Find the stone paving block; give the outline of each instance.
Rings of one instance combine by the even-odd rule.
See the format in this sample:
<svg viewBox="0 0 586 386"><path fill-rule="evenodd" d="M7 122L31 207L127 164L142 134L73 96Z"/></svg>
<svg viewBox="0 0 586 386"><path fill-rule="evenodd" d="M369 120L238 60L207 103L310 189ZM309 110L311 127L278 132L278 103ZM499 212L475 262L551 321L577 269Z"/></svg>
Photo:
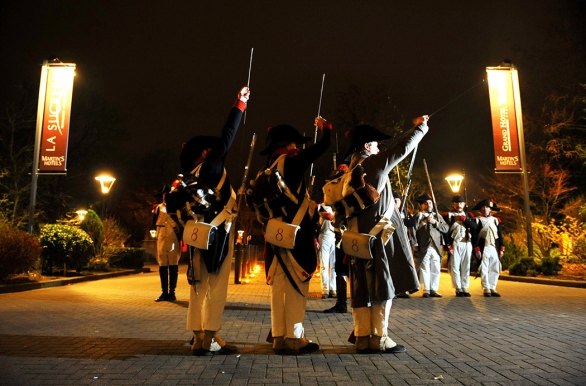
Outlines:
<svg viewBox="0 0 586 386"><path fill-rule="evenodd" d="M56 370L67 377L64 382L90 382L94 385L114 380L100 377L94 384L93 375L112 374L138 375L132 381L155 384L159 381L181 384L212 384L218 375L231 376L229 383L238 384L259 380L258 384L299 384L302 378L311 384L328 384L335 380L340 384L372 384L367 377L386 378L389 384L422 384L439 371L444 377L443 384L478 384L479 378L488 384L540 384L544 379L553 384L585 384L583 364L586 357L584 346L586 331L577 327L583 319L584 289L561 288L553 297L551 291L541 291L539 285L503 282L502 294L511 293L495 303L482 298L479 290L464 302L448 297L429 302L419 298L394 302L391 318L391 337L407 347L407 355L358 355L346 340L352 325L351 314L322 314L322 310L334 302L310 299L304 325L309 338L318 340L323 349L312 355L283 357L275 355L264 340L270 327L269 296L266 284L229 285L229 294L221 335L242 346L241 355L193 357L185 343L192 334L184 329L189 287L179 284L177 303L162 304L153 302L157 286L157 274L145 274L138 278L111 279L98 282L12 294L0 294L0 368L11 359L18 359L13 367L20 373L42 376L44 381L53 375L49 370ZM482 376L491 370L503 377ZM39 315L40 308L49 312L50 318ZM272 378L273 371L279 372L279 377ZM291 383L286 377L296 377ZM514 374L523 379L512 379Z"/></svg>

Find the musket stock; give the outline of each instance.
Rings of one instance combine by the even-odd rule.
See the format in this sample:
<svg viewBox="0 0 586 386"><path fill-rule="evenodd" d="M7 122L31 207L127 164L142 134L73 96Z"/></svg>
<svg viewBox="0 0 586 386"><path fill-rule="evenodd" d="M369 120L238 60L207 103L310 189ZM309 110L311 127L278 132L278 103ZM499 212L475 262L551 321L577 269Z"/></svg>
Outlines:
<svg viewBox="0 0 586 386"><path fill-rule="evenodd" d="M424 167L427 178L431 196L433 205L433 210L437 213L439 213L437 207L435 198L434 194L430 177L425 159L423 159Z"/></svg>

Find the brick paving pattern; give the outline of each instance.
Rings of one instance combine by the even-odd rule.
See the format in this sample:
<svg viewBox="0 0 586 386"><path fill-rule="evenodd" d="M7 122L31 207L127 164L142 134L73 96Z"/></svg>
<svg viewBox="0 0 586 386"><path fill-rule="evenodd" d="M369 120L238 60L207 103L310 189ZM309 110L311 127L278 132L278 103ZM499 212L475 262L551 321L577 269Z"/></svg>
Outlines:
<svg viewBox="0 0 586 386"><path fill-rule="evenodd" d="M312 280L305 324L307 337L319 343L322 350L310 355L292 356L276 356L265 341L270 328L269 287L264 284L264 273L238 286L230 279L228 299L221 336L240 347L238 354L226 356L192 356L188 342L192 334L185 330L188 289L186 281L181 273L176 303L154 303L160 291L157 268L152 266L152 272L30 291L0 294L0 385L381 385L586 385L586 289L500 281L498 289L503 298L483 298L479 279L472 281L471 298L455 298L448 275L442 272L440 291L445 297L441 299L424 299L416 293L411 299L395 299L391 313L391 338L408 348L405 354L355 354L353 345L346 341L352 326L351 314L323 314L323 310L332 306L335 299L319 300L319 279Z"/></svg>

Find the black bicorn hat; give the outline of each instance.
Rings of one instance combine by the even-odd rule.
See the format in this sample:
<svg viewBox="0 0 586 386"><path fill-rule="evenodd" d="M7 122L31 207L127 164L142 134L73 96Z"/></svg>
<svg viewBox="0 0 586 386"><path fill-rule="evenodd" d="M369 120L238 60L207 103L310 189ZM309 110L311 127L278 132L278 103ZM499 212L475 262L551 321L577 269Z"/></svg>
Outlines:
<svg viewBox="0 0 586 386"><path fill-rule="evenodd" d="M428 201L429 200L433 201L432 198L429 194L425 193L424 194L420 196L415 200L418 202L421 204L422 204Z"/></svg>
<svg viewBox="0 0 586 386"><path fill-rule="evenodd" d="M394 199L400 199L402 198L400 194L398 192L394 191L392 193Z"/></svg>
<svg viewBox="0 0 586 386"><path fill-rule="evenodd" d="M452 199L452 203L456 203L465 202L467 201L461 195L457 194L455 195L454 195Z"/></svg>
<svg viewBox="0 0 586 386"><path fill-rule="evenodd" d="M360 125L345 133L349 140L349 144L347 152L345 154L344 159L347 159L355 150L355 149L360 147L367 143L375 141L379 142L387 140L393 137L383 133L374 127L369 125Z"/></svg>
<svg viewBox="0 0 586 386"><path fill-rule="evenodd" d="M283 143L287 143L294 142L299 145L303 144L310 141L312 137L307 137L302 135L293 127L289 125L284 124L268 128L268 133L266 140L267 146L258 154L263 155L270 155L278 148L283 146Z"/></svg>
<svg viewBox="0 0 586 386"><path fill-rule="evenodd" d="M478 202L472 210L480 210L485 206L489 207L491 210L496 212L500 211L500 209L497 205L494 199L490 199L488 198Z"/></svg>
<svg viewBox="0 0 586 386"><path fill-rule="evenodd" d="M207 149L215 147L219 143L220 139L218 137L202 135L194 137L184 144L182 151L180 155L180 161L182 173L186 174L190 172L194 169L195 165L195 161L201 156L203 151Z"/></svg>
<svg viewBox="0 0 586 386"><path fill-rule="evenodd" d="M171 185L169 184L164 184L153 196L158 198L163 196L163 194L169 193L171 190Z"/></svg>

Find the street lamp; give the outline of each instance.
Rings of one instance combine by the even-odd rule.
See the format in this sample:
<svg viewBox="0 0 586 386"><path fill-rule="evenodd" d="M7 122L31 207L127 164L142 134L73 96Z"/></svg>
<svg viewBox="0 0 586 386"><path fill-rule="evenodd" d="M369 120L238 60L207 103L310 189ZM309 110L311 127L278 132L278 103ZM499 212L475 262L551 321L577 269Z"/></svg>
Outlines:
<svg viewBox="0 0 586 386"><path fill-rule="evenodd" d="M108 175L100 175L94 178L101 183L101 192L104 194L108 194L113 184L116 180L117 179Z"/></svg>
<svg viewBox="0 0 586 386"><path fill-rule="evenodd" d="M113 183L117 180L113 177L108 175L103 174L96 177L95 178L96 180L100 182L101 190L102 194L104 195L102 209L102 218L106 217L105 216L105 210L106 196L109 192L112 187Z"/></svg>
<svg viewBox="0 0 586 386"><path fill-rule="evenodd" d="M464 178L463 176L458 174L454 174L447 177L445 179L448 183L453 193L458 193L460 190L461 184Z"/></svg>
<svg viewBox="0 0 586 386"><path fill-rule="evenodd" d="M82 222L87 214L88 213L87 210L79 209L81 210L77 210L76 213L78 216L79 223L80 222Z"/></svg>

